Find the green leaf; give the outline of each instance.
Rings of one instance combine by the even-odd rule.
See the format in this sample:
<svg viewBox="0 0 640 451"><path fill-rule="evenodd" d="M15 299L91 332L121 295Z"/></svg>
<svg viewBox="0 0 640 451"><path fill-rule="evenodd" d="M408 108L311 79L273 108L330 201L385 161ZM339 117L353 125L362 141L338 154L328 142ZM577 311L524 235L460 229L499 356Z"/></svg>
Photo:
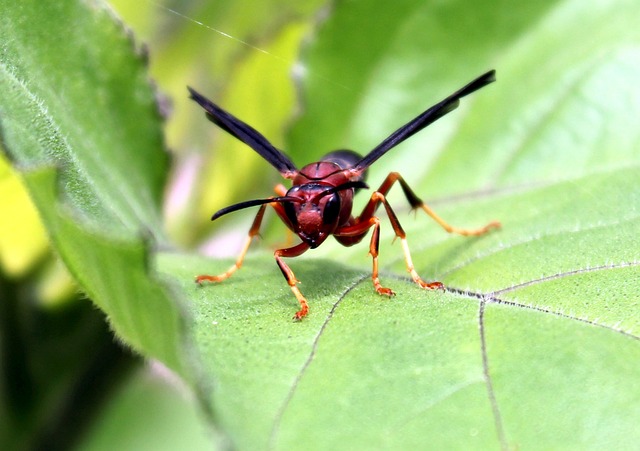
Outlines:
<svg viewBox="0 0 640 451"><path fill-rule="evenodd" d="M184 316L175 293L169 294L166 284L150 271L147 254L149 245L164 242L159 204L166 176L168 159L163 147L159 117L154 95L146 77L144 59L134 51L132 42L100 2L21 2L19 7L3 1L0 22L0 90L2 94L0 116L3 144L16 166L23 171L23 178L57 249L72 273L91 297L109 316L112 326L119 336L138 351L163 360L167 365L193 381L193 369L182 340Z"/></svg>
<svg viewBox="0 0 640 451"><path fill-rule="evenodd" d="M83 441L78 448L83 451L95 451L121 449L125 450L148 449L172 451L178 449L201 450L213 450L210 431L203 417L199 414L197 402L187 391L185 387L173 380L166 378L166 368L155 366L134 372L107 404L94 426L85 436Z"/></svg>
<svg viewBox="0 0 640 451"><path fill-rule="evenodd" d="M380 298L372 289L367 241L348 249L331 242L290 263L312 310L300 324L289 320L298 306L269 252L249 253L241 271L220 285L197 287L192 278L196 273L222 273L231 263L175 251L147 256L147 243L162 241L157 203L160 188L148 165L118 166L123 155L143 155L146 162L159 151L156 124L136 142L112 133L102 140L105 166L87 164L82 138L100 131L83 101L101 84L95 74L124 74L128 65L111 59L114 35L123 56L127 46L98 10L91 16L101 24L72 46L60 46L61 21L86 17L84 10L45 11L46 21L32 2L19 13L4 4L2 22L2 92L1 114L4 142L19 166L54 165L62 169L57 185L52 169L37 169L24 176L57 247L90 296L106 311L119 337L147 356L161 359L195 385L200 376L214 389L205 401L238 449L497 448L633 449L640 439L637 426L640 420L639 359L638 261L640 141L634 119L640 111L640 92L634 77L640 67L640 5L631 0L603 1L588 5L572 0L504 4L406 1L338 2L305 53L304 114L293 129L287 150L296 162L311 162L335 147L350 147L365 153L405 122L491 66L498 70L498 82L463 100L460 108L388 154L371 168L369 183L375 188L390 170L397 170L451 224L471 228L499 218L503 230L475 238L448 236L420 212L413 219L399 190L388 196L406 231L416 270L426 279L445 282L446 292L423 292L406 276L402 251L384 217L380 256L382 283L398 292L393 299ZM139 60L134 58L137 76L121 77L120 91L135 90L143 99L121 94L110 105L127 105L137 112L114 111L110 127L150 115L151 96L143 84ZM75 49L99 47L111 57L84 65L88 51L52 64L61 47ZM47 42L26 40L27 26L15 31L23 16L46 30ZM124 188L107 186L103 173L124 173ZM75 83L62 76L80 65L90 72ZM131 184L135 176L146 178L139 188L155 201L147 204ZM147 269L158 268L171 290ZM59 86L76 91L65 102ZM28 42L36 48L22 53L14 49ZM183 314L181 299L188 299L189 315ZM100 223L105 234L85 226ZM145 228L147 241L137 238Z"/></svg>
<svg viewBox="0 0 640 451"><path fill-rule="evenodd" d="M404 2L346 2L338 4L306 54L305 114L294 127L288 151L296 161L312 161L332 148L349 147L366 153L393 130L491 66L498 69L498 82L463 100L461 108L384 157L372 167L369 182L375 188L390 170L399 170L420 195L431 196L435 210L454 225L474 227L499 218L503 230L478 238L448 237L423 215L410 217L399 189L389 197L405 228L417 270L424 278L443 280L447 293L422 292L405 278L403 255L386 222L381 251L382 282L399 294L389 302L372 293L366 242L347 250L329 242L313 253L324 259L296 259L290 263L313 310L301 325L277 321L297 306L269 256L250 256L240 272L220 285L191 290L200 312L196 319L209 371L217 377L216 407L224 425L240 449L269 446L279 449L412 448L513 448L632 448L638 440L638 336L633 331L638 321L638 212L639 140L634 121L640 106L633 74L637 72L640 7L631 2L606 2L588 8L576 1L491 5L453 3ZM185 279L194 263L187 257L180 265L167 256L159 266ZM199 271L223 272L226 263L202 263Z"/></svg>

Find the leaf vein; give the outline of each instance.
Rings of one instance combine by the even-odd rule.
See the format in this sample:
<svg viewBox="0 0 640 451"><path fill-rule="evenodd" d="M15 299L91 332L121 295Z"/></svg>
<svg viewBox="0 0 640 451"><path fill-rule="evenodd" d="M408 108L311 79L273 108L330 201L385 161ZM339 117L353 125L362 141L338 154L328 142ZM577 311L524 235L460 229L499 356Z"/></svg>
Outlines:
<svg viewBox="0 0 640 451"><path fill-rule="evenodd" d="M368 278L368 274L366 273L359 277L349 286L342 292L328 313L323 323L320 327L313 341L310 352L308 356L294 380L291 387L275 417L269 439L269 449L274 449L277 436L284 414L290 403L304 375L315 357L320 339L323 333L338 307L347 295L361 283Z"/></svg>

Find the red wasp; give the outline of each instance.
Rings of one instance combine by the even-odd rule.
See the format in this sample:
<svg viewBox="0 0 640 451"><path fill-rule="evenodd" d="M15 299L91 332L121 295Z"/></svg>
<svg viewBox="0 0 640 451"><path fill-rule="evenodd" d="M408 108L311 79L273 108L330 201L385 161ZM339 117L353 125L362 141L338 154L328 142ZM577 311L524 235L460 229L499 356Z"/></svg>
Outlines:
<svg viewBox="0 0 640 451"><path fill-rule="evenodd" d="M208 119L252 148L279 171L284 178L292 180L292 186L288 191L281 183L275 187L276 197L246 201L221 209L212 216L214 220L228 213L253 206L260 206L238 259L227 271L217 276L201 275L196 277L196 283L224 281L240 268L253 237L257 236L267 204L271 206L289 229L299 236L302 242L292 247L279 249L274 252L275 259L290 288L300 304L300 309L293 318L299 321L309 313L307 301L297 286L298 280L283 258L295 257L320 245L332 234L341 245L351 246L361 241L371 228L370 254L373 260L372 280L376 293L392 297L395 293L381 285L378 276L378 256L380 229L380 219L374 214L380 205L384 205L396 236L400 238L407 268L412 278L420 287L431 290L444 288L441 282L424 282L414 269L405 233L394 212L385 197L395 182L399 183L412 209L421 208L442 227L448 232L468 236L477 236L501 225L496 220L479 229L462 229L451 226L442 219L414 193L398 172L391 172L373 194L360 215L355 218L352 214L352 203L355 193L362 188L368 188L364 181L367 169L388 151L457 107L461 98L495 81L495 70L480 76L398 129L363 157L350 150L336 150L324 156L320 161L309 164L298 170L289 158L276 148L260 133L190 88L191 98L204 108Z"/></svg>

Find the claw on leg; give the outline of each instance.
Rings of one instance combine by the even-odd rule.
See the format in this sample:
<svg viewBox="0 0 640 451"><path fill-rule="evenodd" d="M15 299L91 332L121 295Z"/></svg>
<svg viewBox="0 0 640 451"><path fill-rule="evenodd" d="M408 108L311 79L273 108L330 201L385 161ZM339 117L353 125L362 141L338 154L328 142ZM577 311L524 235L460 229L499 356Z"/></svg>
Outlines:
<svg viewBox="0 0 640 451"><path fill-rule="evenodd" d="M444 285L440 282L436 281L432 282L426 282L421 279L418 278L418 280L414 280L421 288L429 290L435 290L440 289L444 291Z"/></svg>
<svg viewBox="0 0 640 451"><path fill-rule="evenodd" d="M407 269L415 283L417 283L421 288L431 290L441 289L444 290L444 286L441 282L437 281L431 282L426 282L420 278L416 271L415 271L406 237L401 237L401 241L406 263Z"/></svg>
<svg viewBox="0 0 640 451"><path fill-rule="evenodd" d="M380 225L378 217L373 217L371 220L373 224L373 229L370 244L370 249L369 253L372 258L372 279L375 291L379 294L391 297L395 295L395 292L389 288L383 287L380 283L378 273L378 263L379 241L379 235Z"/></svg>
<svg viewBox="0 0 640 451"><path fill-rule="evenodd" d="M395 292L389 288L383 287L381 285L378 278L377 277L373 279L374 288L377 293L381 295L385 295L386 296L391 297L395 296Z"/></svg>
<svg viewBox="0 0 640 451"><path fill-rule="evenodd" d="M210 282L214 283L216 282L220 282L226 279L236 270L234 265L234 271L229 270L224 273L220 275L212 276L214 275L199 275L195 277L195 281L198 285L202 285L203 282Z"/></svg>
<svg viewBox="0 0 640 451"><path fill-rule="evenodd" d="M264 214L267 205L263 205L258 211L249 232L239 256L236 261L228 270L221 274L217 275L199 275L195 277L195 282L200 285L204 282L214 282L212 283L220 282L228 278L242 266L245 256L254 237L259 234L259 230Z"/></svg>
<svg viewBox="0 0 640 451"><path fill-rule="evenodd" d="M290 284L290 288L298 301L300 305L300 310L296 312L292 319L295 321L300 321L308 314L309 310L308 304L304 296L298 288L296 284L298 281L294 279L293 281L293 285Z"/></svg>
<svg viewBox="0 0 640 451"><path fill-rule="evenodd" d="M275 251L274 256L279 267L290 288L300 305L300 310L296 312L293 318L294 321L300 321L308 314L309 308L306 299L297 286L298 281L293 272L283 260L282 257L294 257L300 255L309 249L309 245L303 242L293 247L285 249L280 249Z"/></svg>
<svg viewBox="0 0 640 451"><path fill-rule="evenodd" d="M210 282L214 283L223 281L230 277L236 271L241 267L245 256L247 252L252 240L254 235L249 235L246 240L240 255L237 260L228 270L221 274L217 275L200 275L196 276L195 281L197 284L202 285L203 282Z"/></svg>

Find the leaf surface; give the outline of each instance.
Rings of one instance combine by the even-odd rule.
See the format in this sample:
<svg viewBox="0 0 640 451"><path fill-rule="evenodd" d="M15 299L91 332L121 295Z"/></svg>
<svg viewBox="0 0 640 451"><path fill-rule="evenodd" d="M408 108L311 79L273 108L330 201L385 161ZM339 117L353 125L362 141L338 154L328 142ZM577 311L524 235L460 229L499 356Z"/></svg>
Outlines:
<svg viewBox="0 0 640 451"><path fill-rule="evenodd" d="M169 160L163 148L161 126L153 92L146 77L144 59L134 48L131 39L100 2L48 2L25 1L18 6L1 3L0 38L3 43L0 55L0 120L3 144L14 164L19 169L57 249L74 276L95 302L108 314L113 327L120 337L137 350L160 359L187 378L191 378L189 358L183 348L183 312L177 293L169 295L167 286L152 274L147 252L149 246L165 243L159 206ZM149 309L157 314L147 316Z"/></svg>

